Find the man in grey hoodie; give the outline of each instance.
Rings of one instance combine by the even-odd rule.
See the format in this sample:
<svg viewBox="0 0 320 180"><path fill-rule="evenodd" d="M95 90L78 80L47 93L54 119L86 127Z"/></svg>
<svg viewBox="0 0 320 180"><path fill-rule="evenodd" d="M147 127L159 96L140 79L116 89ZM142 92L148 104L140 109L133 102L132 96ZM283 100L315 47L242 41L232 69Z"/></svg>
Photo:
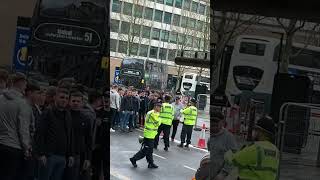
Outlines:
<svg viewBox="0 0 320 180"><path fill-rule="evenodd" d="M30 157L30 130L29 132L30 121L33 118L31 106L27 103L23 96L26 88L27 83L25 75L21 73L16 73L12 80L12 88L0 95L0 160L0 179L3 180L13 179L17 179L17 172L21 167L24 157L26 158Z"/></svg>

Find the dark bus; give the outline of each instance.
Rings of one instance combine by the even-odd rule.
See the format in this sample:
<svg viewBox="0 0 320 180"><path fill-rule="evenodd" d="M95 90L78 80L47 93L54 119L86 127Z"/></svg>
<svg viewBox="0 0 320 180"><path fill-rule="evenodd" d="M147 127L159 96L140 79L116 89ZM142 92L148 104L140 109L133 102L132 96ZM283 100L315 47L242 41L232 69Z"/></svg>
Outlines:
<svg viewBox="0 0 320 180"><path fill-rule="evenodd" d="M155 62L148 60L139 59L135 58L124 58L122 61L120 69L120 74L119 76L121 84L125 85L126 86L134 86L135 88L142 89L146 87L150 87L152 89L159 89L157 90L165 89L167 85L167 65L161 63Z"/></svg>
<svg viewBox="0 0 320 180"><path fill-rule="evenodd" d="M54 79L58 80L65 77L73 77L79 82L89 87L96 87L108 84L109 76L108 68L109 59L107 58L109 55L109 5L110 1L102 0L38 0L34 12L31 22L31 29L32 33L31 38L28 44L28 53L32 58L32 65L27 73L32 74L37 74L44 77L49 80Z"/></svg>

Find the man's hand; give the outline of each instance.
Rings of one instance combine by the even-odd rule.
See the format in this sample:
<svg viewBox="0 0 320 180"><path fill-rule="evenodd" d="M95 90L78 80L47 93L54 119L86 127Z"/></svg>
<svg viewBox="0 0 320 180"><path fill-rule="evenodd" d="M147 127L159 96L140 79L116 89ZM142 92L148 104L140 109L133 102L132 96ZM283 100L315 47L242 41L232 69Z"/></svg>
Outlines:
<svg viewBox="0 0 320 180"><path fill-rule="evenodd" d="M46 166L47 160L46 155L45 157L44 155L39 158L40 163L44 166Z"/></svg>
<svg viewBox="0 0 320 180"><path fill-rule="evenodd" d="M72 156L68 158L68 167L72 167L74 163L74 158Z"/></svg>
<svg viewBox="0 0 320 180"><path fill-rule="evenodd" d="M83 166L83 170L88 170L91 164L89 160L85 160Z"/></svg>
<svg viewBox="0 0 320 180"><path fill-rule="evenodd" d="M136 115L139 115L138 111L137 113L136 111Z"/></svg>

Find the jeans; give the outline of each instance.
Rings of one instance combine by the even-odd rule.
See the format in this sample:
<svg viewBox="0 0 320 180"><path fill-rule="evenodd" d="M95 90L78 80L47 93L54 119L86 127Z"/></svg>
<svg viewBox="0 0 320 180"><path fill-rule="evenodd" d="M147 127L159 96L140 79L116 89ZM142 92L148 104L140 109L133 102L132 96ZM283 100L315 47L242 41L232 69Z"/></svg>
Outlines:
<svg viewBox="0 0 320 180"><path fill-rule="evenodd" d="M111 108L111 128L114 128L116 124L116 120L118 112L117 109L115 109Z"/></svg>
<svg viewBox="0 0 320 180"><path fill-rule="evenodd" d="M132 111L124 111L121 125L121 127L124 131L126 128L126 127L128 124L129 122L129 128L133 127L132 126L132 119L131 121L133 113Z"/></svg>
<svg viewBox="0 0 320 180"><path fill-rule="evenodd" d="M56 155L49 155L47 158L47 160L46 165L38 165L40 166L39 173L39 180L62 180L65 166L66 166L66 159L64 156Z"/></svg>
<svg viewBox="0 0 320 180"><path fill-rule="evenodd" d="M80 156L75 156L74 159L74 163L72 167L67 167L65 172L66 174L67 180L79 180L80 176L80 167L81 165L80 160Z"/></svg>
<svg viewBox="0 0 320 180"><path fill-rule="evenodd" d="M14 148L0 144L0 179L3 180L20 180L20 177L16 177L20 175L22 175L17 173L21 167L23 162L23 156L24 158L23 152L22 150Z"/></svg>

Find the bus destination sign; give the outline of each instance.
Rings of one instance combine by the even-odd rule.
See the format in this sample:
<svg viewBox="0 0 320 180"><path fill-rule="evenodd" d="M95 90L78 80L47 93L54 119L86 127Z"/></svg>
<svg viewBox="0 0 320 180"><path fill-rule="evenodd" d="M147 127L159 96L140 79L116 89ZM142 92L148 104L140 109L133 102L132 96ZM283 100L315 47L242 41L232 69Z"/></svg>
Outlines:
<svg viewBox="0 0 320 180"><path fill-rule="evenodd" d="M35 29L34 34L35 39L43 42L47 42L51 43L71 46L75 46L87 48L98 48L101 44L101 39L99 33L94 30L90 28L83 27L63 24L55 23L42 23Z"/></svg>

